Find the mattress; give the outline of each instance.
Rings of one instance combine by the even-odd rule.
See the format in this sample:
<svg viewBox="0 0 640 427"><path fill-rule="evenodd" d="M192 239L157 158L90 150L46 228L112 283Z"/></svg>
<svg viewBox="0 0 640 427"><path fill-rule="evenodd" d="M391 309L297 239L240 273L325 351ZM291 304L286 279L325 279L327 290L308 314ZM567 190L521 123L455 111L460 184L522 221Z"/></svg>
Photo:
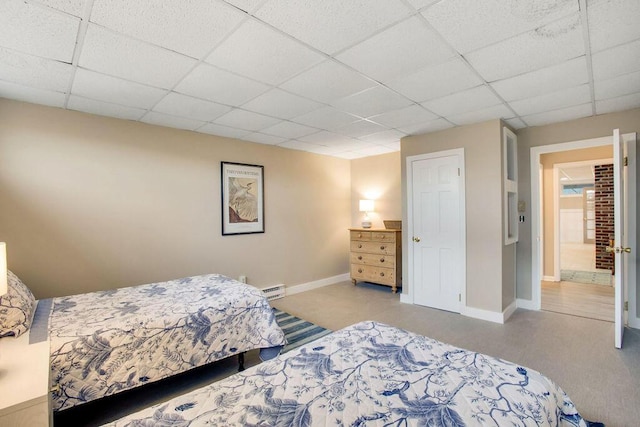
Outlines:
<svg viewBox="0 0 640 427"><path fill-rule="evenodd" d="M181 426L238 425L303 426L398 426L417 425L450 426L587 426L570 399L558 385L537 371L476 352L469 351L381 323L368 321L356 324L228 378L125 417L107 425L115 426L177 425Z"/></svg>
<svg viewBox="0 0 640 427"><path fill-rule="evenodd" d="M52 299L48 330L51 352L50 361L53 410L58 411L155 381L225 358L253 349L281 347L286 343L284 334L277 324L271 307L260 290L218 274L209 274L164 282L57 298Z"/></svg>

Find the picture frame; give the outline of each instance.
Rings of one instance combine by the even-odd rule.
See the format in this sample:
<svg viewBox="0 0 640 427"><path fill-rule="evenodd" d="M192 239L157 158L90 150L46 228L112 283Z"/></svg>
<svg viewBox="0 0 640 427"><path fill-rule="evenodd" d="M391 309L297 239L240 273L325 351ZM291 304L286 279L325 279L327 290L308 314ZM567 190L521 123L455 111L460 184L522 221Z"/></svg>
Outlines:
<svg viewBox="0 0 640 427"><path fill-rule="evenodd" d="M230 235L260 233L265 233L264 204L264 166L221 161L221 185L222 235Z"/></svg>

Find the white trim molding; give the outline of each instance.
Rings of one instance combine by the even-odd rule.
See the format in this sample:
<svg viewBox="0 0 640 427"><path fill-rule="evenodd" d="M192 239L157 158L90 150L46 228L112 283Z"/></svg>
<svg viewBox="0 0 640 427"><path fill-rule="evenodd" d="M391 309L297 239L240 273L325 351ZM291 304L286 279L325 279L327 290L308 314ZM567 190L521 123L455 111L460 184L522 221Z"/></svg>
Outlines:
<svg viewBox="0 0 640 427"><path fill-rule="evenodd" d="M517 300L517 308L520 308L530 310L537 310L533 301L532 300L518 299Z"/></svg>
<svg viewBox="0 0 640 427"><path fill-rule="evenodd" d="M286 286L286 296L292 295L334 284L350 280L350 273L345 273L343 274L334 276L314 281L292 286Z"/></svg>
<svg viewBox="0 0 640 427"><path fill-rule="evenodd" d="M465 316L477 319L489 321L495 323L504 324L509 317L513 314L518 306L516 301L514 301L502 312L497 312L466 306L462 306L461 314Z"/></svg>

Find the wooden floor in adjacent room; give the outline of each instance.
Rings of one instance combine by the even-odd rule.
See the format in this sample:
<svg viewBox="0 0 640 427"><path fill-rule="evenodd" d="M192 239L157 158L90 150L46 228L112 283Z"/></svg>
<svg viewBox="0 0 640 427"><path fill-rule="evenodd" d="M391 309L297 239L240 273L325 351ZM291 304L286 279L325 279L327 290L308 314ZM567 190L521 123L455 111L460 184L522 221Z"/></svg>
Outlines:
<svg viewBox="0 0 640 427"><path fill-rule="evenodd" d="M594 284L573 283L564 281L558 282L552 282L542 281L541 306L542 310L600 320L613 322L614 318L614 287Z"/></svg>

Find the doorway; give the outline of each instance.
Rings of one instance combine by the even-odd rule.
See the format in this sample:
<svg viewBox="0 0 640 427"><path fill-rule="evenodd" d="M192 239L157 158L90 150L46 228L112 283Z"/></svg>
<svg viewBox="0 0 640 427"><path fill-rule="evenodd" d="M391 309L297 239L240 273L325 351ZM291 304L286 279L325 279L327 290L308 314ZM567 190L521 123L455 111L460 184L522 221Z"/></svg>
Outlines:
<svg viewBox="0 0 640 427"><path fill-rule="evenodd" d="M616 141L614 153L614 170L615 204L620 208L616 208L615 231L617 237L616 247L611 248L616 254L616 270L620 271L615 276L615 314L616 346L620 346L624 323L624 302L628 300L628 319L629 325L636 328L640 327L637 316L636 293L636 260L634 256L625 257L623 264L622 257L629 247L635 247L636 237L635 219L636 215L636 133L621 135L615 130L612 137L606 137L534 147L532 147L530 160L531 172L532 249L531 256L532 301L529 307L533 309L541 309L542 282L546 279L553 281L555 277L559 277L559 263L550 262L554 265L553 274L545 276L544 266L548 261L543 250L546 245L545 230L550 219L546 218L541 208L543 203L542 181L543 171L540 160L542 154L576 150L602 146L612 146L612 141ZM623 146L625 151L624 158L620 153Z"/></svg>
<svg viewBox="0 0 640 427"><path fill-rule="evenodd" d="M604 146L541 154L540 159L543 169L543 201L542 210L549 219L546 227L543 251L545 258L543 267L544 275L541 284L541 309L576 316L614 322L614 289L612 285L612 259L607 253L607 259L595 254L603 252L614 227L602 219L613 214L613 206L606 202L613 199L612 146ZM599 215L596 219L596 205Z"/></svg>

